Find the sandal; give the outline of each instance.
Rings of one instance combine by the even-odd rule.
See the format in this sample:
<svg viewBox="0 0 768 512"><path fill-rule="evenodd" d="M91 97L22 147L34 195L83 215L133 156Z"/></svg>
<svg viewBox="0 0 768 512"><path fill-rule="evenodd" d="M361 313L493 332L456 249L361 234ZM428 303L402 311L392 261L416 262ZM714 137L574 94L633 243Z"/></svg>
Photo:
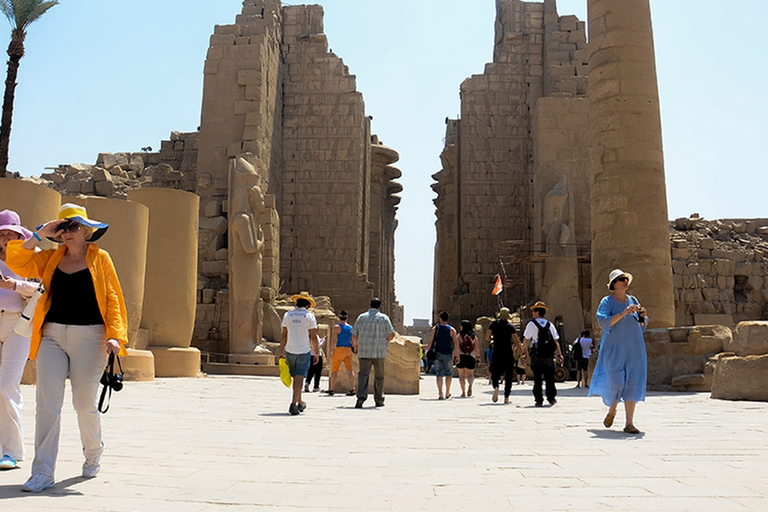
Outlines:
<svg viewBox="0 0 768 512"><path fill-rule="evenodd" d="M613 424L614 420L616 414L614 413L615 414L608 413L605 418L603 422L603 423L606 428L611 428Z"/></svg>
<svg viewBox="0 0 768 512"><path fill-rule="evenodd" d="M639 434L641 433L639 429L638 429L633 425L628 425L622 430L626 433L631 434Z"/></svg>

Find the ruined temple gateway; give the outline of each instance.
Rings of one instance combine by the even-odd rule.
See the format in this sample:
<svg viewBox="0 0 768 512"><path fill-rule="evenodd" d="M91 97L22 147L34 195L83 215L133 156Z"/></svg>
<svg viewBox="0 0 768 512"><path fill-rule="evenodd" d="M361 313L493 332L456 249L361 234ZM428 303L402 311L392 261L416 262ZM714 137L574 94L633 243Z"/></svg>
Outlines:
<svg viewBox="0 0 768 512"><path fill-rule="evenodd" d="M206 229L201 229L200 245L202 292L231 286L226 280L252 274L248 262L236 269L233 251L243 252L234 245L233 231L229 236L229 268L218 252L227 247L225 214L234 215L229 169L233 159L239 159L252 168L252 185L265 194L266 208L275 214L252 212L255 231L261 230L263 245L257 258L261 265L260 297L237 296L227 300L270 303L278 291L330 296L334 307L355 314L367 309L370 299L378 295L396 324L402 327L402 309L396 301L394 287L394 247L395 213L401 187L393 180L401 175L391 164L399 158L395 151L380 144L370 128L370 118L365 115L363 99L342 60L330 51L323 30L322 6L281 6L279 0L248 0L233 25L215 27L206 61L203 100L196 166L196 193L200 196ZM199 308L197 324L204 330L214 319L216 303ZM252 348L246 338L238 342L232 339L228 351L241 353ZM221 334L223 339L231 338L232 327ZM251 341L261 341L255 329ZM215 302L228 298L217 295Z"/></svg>
<svg viewBox="0 0 768 512"><path fill-rule="evenodd" d="M768 220L705 221L694 217L668 223L652 30L648 0L588 0L589 46L585 23L574 16L559 16L555 1L497 0L493 62L461 84L461 118L447 120L441 172L434 174L437 212L433 311L448 310L454 318L475 318L497 312L497 298L491 294L496 274L503 274L505 306L520 307L541 299L551 306L551 313L562 317L566 339L574 339L583 327L591 327L594 307L606 292L605 283L610 269L619 267L636 275L632 290L649 310L652 327L717 323L733 326L736 321L768 318L768 288L765 281Z"/></svg>
<svg viewBox="0 0 768 512"><path fill-rule="evenodd" d="M335 310L346 309L353 316L368 309L372 297L380 297L383 309L402 333L403 309L396 300L394 281L394 237L401 172L392 165L400 157L394 149L384 146L374 134L355 80L339 57L330 51L323 29L323 8L318 5L282 6L280 0L245 0L233 24L215 27L205 61L203 99L199 133L173 133L158 153L100 154L95 166L74 163L41 177L65 195L82 194L124 198L129 190L140 187L174 188L196 193L200 200L197 301L193 345L208 353L249 354L261 340L262 327L271 326L268 339L279 339L279 317L272 304L278 294L306 291L315 296L329 296Z"/></svg>
<svg viewBox="0 0 768 512"><path fill-rule="evenodd" d="M461 118L447 120L441 171L435 174L437 243L435 249L434 310L446 309L457 319L494 314L499 304L490 293L496 273L504 273L504 302L513 307L544 299L562 319L568 339L592 323L594 300L605 292L605 274L615 265L636 275L633 291L650 309L654 325L734 325L740 321L768 318L768 219L706 221L695 215L667 224L657 95L648 0L589 0L590 44L603 50L588 46L585 23L572 16L558 14L555 1L498 0L493 62L461 85ZM200 195L197 296L193 345L204 351L237 354L249 351L265 325L272 340L280 319L271 304L277 293L304 291L331 297L335 308L361 312L376 294L397 327L402 328L402 312L394 293L394 234L399 191L398 153L373 136L360 93L342 60L327 49L320 6L282 6L278 0L246 0L234 24L215 27L207 56L200 132L172 134L157 153L101 153L95 165L73 164L41 176L45 183L65 195L81 194L125 198L128 190L143 187L180 189ZM239 329L231 344L230 314ZM630 130L612 132L612 125L633 126ZM627 108L612 107L619 97ZM633 139L642 132L643 146Z"/></svg>

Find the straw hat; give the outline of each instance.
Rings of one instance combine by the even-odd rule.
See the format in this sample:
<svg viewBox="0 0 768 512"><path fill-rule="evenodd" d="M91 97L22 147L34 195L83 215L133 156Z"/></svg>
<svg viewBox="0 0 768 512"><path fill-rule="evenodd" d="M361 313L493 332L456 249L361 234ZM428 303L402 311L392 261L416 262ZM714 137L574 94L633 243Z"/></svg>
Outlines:
<svg viewBox="0 0 768 512"><path fill-rule="evenodd" d="M614 269L609 275L609 280L606 286L610 289L612 284L618 277L625 276L628 278L628 287L632 283L633 279L632 273L625 272L620 269Z"/></svg>
<svg viewBox="0 0 768 512"><path fill-rule="evenodd" d="M308 292L304 291L303 291L298 294L291 296L291 301L295 303L296 303L298 299L304 299L310 302L310 306L311 308L315 308L316 307L316 303L314 299L310 296Z"/></svg>
<svg viewBox="0 0 768 512"><path fill-rule="evenodd" d="M528 308L532 310L540 308L546 310L544 311L548 311L548 306L542 301L537 301L532 305Z"/></svg>
<svg viewBox="0 0 768 512"><path fill-rule="evenodd" d="M499 318L503 320L508 320L511 316L510 311L508 308L504 307L503 309L502 307L499 313Z"/></svg>

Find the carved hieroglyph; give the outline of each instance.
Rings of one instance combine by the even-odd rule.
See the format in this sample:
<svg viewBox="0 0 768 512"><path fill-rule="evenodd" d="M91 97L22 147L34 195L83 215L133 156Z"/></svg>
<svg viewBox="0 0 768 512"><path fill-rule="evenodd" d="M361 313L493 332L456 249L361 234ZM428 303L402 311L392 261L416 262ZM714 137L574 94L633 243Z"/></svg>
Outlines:
<svg viewBox="0 0 768 512"><path fill-rule="evenodd" d="M230 354L248 354L261 341L262 313L262 301L260 297L262 281L262 251L264 243L264 235L259 225L259 216L265 213L264 194L259 186L260 178L252 165L242 157L231 159L229 173L229 196L230 200L229 231L230 294Z"/></svg>

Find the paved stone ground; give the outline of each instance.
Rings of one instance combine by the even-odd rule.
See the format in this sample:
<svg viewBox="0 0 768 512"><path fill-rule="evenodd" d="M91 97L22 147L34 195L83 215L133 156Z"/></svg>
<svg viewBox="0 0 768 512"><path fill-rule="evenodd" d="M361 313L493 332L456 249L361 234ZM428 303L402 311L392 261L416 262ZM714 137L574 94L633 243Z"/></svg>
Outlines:
<svg viewBox="0 0 768 512"><path fill-rule="evenodd" d="M493 404L486 379L479 380L473 397L460 399L456 380L451 400L438 401L433 376L423 379L421 396L388 396L385 408L374 408L371 397L363 410L354 410L354 397L308 394L306 412L297 418L287 415L289 392L276 377L212 377L197 379L162 379L144 383L130 382L113 399L112 408L104 418L106 450L101 474L91 481L80 478L81 455L75 417L67 394L56 487L34 496L19 491L29 474L30 460L22 462L23 469L0 472L0 509L4 511L178 511L182 512L419 510L622 511L768 511L768 403L713 401L705 394L651 393L645 403L639 404L636 423L646 434L634 437L621 433L623 409L611 431L601 426L605 410L598 398L589 398L571 382L562 385L557 406L534 409L530 385L513 387L512 405ZM24 386L28 452L33 453L34 387Z"/></svg>

